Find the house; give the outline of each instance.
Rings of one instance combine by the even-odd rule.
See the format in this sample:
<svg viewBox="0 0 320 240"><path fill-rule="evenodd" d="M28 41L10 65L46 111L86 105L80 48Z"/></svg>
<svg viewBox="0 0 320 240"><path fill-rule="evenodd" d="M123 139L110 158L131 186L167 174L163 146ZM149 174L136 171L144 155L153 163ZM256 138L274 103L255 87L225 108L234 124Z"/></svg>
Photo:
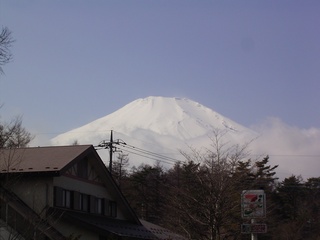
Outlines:
<svg viewBox="0 0 320 240"><path fill-rule="evenodd" d="M87 240L122 239L184 239L184 238L156 225L140 220L131 208L103 162L92 145L75 145L71 146L60 146L7 149L0 149L0 232L1 236L17 235L21 239L83 239Z"/></svg>

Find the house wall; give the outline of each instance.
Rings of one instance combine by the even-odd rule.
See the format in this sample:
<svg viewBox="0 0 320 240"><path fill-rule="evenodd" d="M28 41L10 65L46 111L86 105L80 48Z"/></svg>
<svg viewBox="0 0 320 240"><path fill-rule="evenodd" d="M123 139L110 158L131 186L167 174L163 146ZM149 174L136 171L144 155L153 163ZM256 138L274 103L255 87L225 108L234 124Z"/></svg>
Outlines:
<svg viewBox="0 0 320 240"><path fill-rule="evenodd" d="M69 190L77 191L91 195L93 195L99 197L104 197L113 200L111 196L103 185L89 182L85 181L87 180L78 179L70 177L62 176L58 176L60 177L55 177L53 180L53 185L65 188Z"/></svg>
<svg viewBox="0 0 320 240"><path fill-rule="evenodd" d="M45 212L44 209L49 206L53 206L53 179L48 177L43 177L39 178L33 177L25 178L21 181L16 184L12 185L11 189L12 189L14 193L32 209L39 214L44 216Z"/></svg>
<svg viewBox="0 0 320 240"><path fill-rule="evenodd" d="M98 184L94 184L63 176L51 178L47 177L36 178L36 177L23 178L25 179L11 186L12 191L33 210L44 217L46 212L44 210L47 206L52 207L54 206L54 187L56 186L75 191L103 198L107 198L111 200L115 200L108 192L104 186ZM52 222L55 228L59 230L64 236L68 237L72 235L74 237L80 237L79 240L99 240L99 234L93 231L89 231L84 228L60 219L60 220ZM117 212L117 219L124 219L123 215L119 209Z"/></svg>
<svg viewBox="0 0 320 240"><path fill-rule="evenodd" d="M58 176L60 177L55 177L53 180L53 186L56 186L61 187L68 190L75 191L86 194L94 196L100 198L105 198L116 202L117 200L107 188L101 184L89 182L83 180L65 176ZM117 219L120 219L125 220L126 218L123 213L121 209L118 206L117 211Z"/></svg>
<svg viewBox="0 0 320 240"><path fill-rule="evenodd" d="M94 196L100 198L105 198L117 202L115 198L106 187L100 184L96 184L64 176L54 177L55 178L47 177L43 177L39 178L33 177L24 178L24 181L19 181L11 187L14 193L32 209L39 214L45 213L44 209L47 207L54 207L54 187L56 186ZM125 220L126 218L123 213L121 208L117 207L117 219Z"/></svg>

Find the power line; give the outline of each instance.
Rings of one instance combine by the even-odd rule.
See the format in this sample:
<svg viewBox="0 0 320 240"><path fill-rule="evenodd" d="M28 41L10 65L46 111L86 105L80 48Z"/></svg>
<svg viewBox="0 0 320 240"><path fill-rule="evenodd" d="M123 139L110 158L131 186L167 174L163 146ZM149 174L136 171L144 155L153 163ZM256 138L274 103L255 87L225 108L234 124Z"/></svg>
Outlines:
<svg viewBox="0 0 320 240"><path fill-rule="evenodd" d="M130 149L147 155L148 155L158 158L168 161L176 163L176 162L180 161L180 160L163 155L153 152L131 145L127 144L122 147L127 148L132 148Z"/></svg>
<svg viewBox="0 0 320 240"><path fill-rule="evenodd" d="M166 161L167 160L157 159L159 158L154 158L151 156L140 154L139 153L128 150L124 150L128 153L129 153L139 156L147 158L153 160L166 163L169 164L174 165L174 163Z"/></svg>
<svg viewBox="0 0 320 240"><path fill-rule="evenodd" d="M298 155L294 154L267 154L268 156L273 157L313 157L311 158L316 157L320 157L320 155L305 155L301 154L303 155L297 154Z"/></svg>
<svg viewBox="0 0 320 240"><path fill-rule="evenodd" d="M178 162L179 162L183 161L178 159L173 158L163 155L147 150L122 142L116 141L118 142L113 142L118 145L118 149L120 149L123 151L139 156L153 160L166 163L168 164L172 164L172 165ZM277 154L279 155L271 155L267 154L268 156L273 157L279 157L277 156L284 157L320 157L320 155L288 155L290 154L283 155ZM252 156L259 156L257 155L249 155Z"/></svg>
<svg viewBox="0 0 320 240"><path fill-rule="evenodd" d="M94 148L98 149L96 150L103 149L109 149L109 171L112 172L112 159L113 153L122 150L132 154L147 158L153 160L166 163L169 164L174 164L177 162L182 161L177 159L176 159L166 156L150 151L125 143L124 141L119 139L115 141L113 139L113 130L111 130L110 140L108 141L104 140Z"/></svg>

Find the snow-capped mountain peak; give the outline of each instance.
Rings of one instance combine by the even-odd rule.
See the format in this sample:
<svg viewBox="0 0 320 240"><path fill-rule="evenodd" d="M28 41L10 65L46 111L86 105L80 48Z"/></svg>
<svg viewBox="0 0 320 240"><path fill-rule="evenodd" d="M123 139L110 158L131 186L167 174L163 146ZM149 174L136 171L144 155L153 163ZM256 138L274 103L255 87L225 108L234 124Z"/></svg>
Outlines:
<svg viewBox="0 0 320 240"><path fill-rule="evenodd" d="M138 99L128 104L116 111L112 113L83 126L60 135L52 139L53 145L62 145L71 144L76 141L80 144L91 144L95 145L108 138L110 130L114 130L116 138L120 138L126 142L139 147L160 153L171 151L179 152L176 150L191 145L201 145L205 142L208 142L208 137L213 131L218 129L228 132L228 138L237 141L252 139L255 134L251 130L246 128L210 109L194 101L184 98L152 97Z"/></svg>

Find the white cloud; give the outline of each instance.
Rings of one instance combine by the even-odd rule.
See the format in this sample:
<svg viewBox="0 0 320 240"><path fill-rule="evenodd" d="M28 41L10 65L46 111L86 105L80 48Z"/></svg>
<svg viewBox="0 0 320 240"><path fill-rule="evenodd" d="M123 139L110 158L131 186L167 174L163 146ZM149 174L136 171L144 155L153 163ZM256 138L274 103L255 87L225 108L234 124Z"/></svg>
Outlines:
<svg viewBox="0 0 320 240"><path fill-rule="evenodd" d="M293 174L296 175L301 175L305 179L312 177L320 177L320 129L315 128L303 129L293 126L288 125L278 118L268 118L267 120L260 124L253 127L253 129L262 135L257 140L252 143L253 154L264 155L270 155L270 163L279 165L277 172L279 178L287 177Z"/></svg>
<svg viewBox="0 0 320 240"><path fill-rule="evenodd" d="M51 144L50 140L46 134L36 134L33 139L30 143L29 145L30 147L45 146L50 146Z"/></svg>

